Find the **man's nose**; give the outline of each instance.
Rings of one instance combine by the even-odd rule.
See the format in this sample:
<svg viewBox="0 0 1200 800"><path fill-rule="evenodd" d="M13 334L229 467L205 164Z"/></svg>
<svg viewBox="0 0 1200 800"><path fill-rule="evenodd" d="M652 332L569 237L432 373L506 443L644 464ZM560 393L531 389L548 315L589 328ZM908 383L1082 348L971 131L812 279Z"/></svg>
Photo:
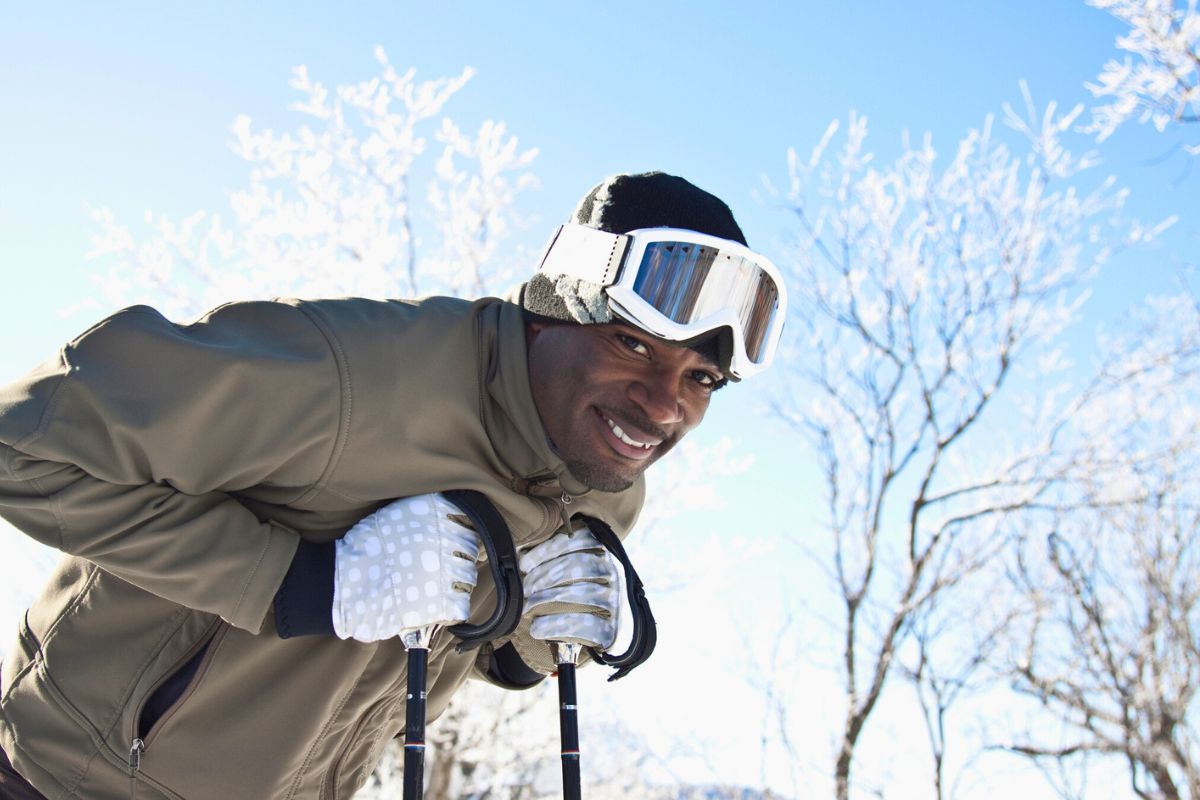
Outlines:
<svg viewBox="0 0 1200 800"><path fill-rule="evenodd" d="M675 424L682 421L684 417L677 378L663 373L655 373L633 383L630 390L631 399L640 406L649 419L659 425Z"/></svg>

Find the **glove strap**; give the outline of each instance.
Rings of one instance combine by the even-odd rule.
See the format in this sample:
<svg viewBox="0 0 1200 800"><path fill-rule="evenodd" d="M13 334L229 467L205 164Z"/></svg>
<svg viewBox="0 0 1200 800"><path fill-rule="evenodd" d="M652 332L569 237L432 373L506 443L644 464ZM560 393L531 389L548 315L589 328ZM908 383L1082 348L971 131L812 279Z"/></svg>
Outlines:
<svg viewBox="0 0 1200 800"><path fill-rule="evenodd" d="M510 529L491 501L481 492L470 490L451 490L441 493L445 499L459 508L470 519L484 546L497 594L496 606L490 618L479 625L463 623L447 629L461 640L456 644L456 651L461 653L476 648L493 639L509 635L517 627L523 612L523 592L516 551Z"/></svg>
<svg viewBox="0 0 1200 800"><path fill-rule="evenodd" d="M580 515L595 537L620 563L624 569L626 589L633 620L633 634L629 647L623 654L614 655L589 647L589 652L595 660L618 669L607 679L613 681L624 676L648 659L655 649L657 637L655 621L645 594L642 582L631 562L619 538L607 524L597 519Z"/></svg>

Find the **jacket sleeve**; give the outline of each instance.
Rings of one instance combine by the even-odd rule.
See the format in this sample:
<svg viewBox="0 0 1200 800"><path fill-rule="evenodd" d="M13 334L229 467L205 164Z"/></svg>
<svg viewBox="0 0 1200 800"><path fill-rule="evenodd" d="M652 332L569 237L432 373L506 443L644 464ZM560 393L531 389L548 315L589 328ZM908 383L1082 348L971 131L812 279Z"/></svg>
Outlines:
<svg viewBox="0 0 1200 800"><path fill-rule="evenodd" d="M328 475L349 417L349 391L335 346L300 308L286 303L262 302L225 305L191 326L176 326L148 307L133 307L108 318L62 349L59 356L13 384L0 388L0 515L38 541L89 561L136 586L190 608L215 613L239 628L259 632L298 546L297 533L254 514L236 499L237 492L252 489L280 504L297 499Z"/></svg>

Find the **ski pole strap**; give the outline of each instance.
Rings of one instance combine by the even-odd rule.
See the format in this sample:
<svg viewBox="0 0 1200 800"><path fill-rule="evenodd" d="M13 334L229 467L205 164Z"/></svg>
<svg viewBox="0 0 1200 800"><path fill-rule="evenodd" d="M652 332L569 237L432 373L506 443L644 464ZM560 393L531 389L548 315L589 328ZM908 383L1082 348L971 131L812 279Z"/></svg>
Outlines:
<svg viewBox="0 0 1200 800"><path fill-rule="evenodd" d="M614 655L589 647L589 651L593 658L603 664L618 668L607 680L613 681L623 677L650 657L654 650L657 638L656 625L642 582L631 562L619 538L607 524L598 519L582 516L597 540L617 559L624 569L627 596L633 621L633 635L629 646L625 652L619 655Z"/></svg>
<svg viewBox="0 0 1200 800"><path fill-rule="evenodd" d="M495 609L489 619L477 625L464 623L447 628L451 633L460 639L455 650L461 653L476 648L493 639L508 635L518 626L523 610L523 592L516 551L510 530L500 513L484 494L471 490L450 490L442 493L443 497L463 511L480 537L486 552L497 596Z"/></svg>

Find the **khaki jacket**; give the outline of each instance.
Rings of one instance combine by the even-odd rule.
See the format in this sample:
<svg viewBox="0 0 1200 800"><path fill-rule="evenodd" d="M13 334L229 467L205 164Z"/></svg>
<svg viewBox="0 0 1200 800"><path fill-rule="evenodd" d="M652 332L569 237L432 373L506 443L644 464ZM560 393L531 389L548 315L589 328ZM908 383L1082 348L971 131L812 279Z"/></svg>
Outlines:
<svg viewBox="0 0 1200 800"><path fill-rule="evenodd" d="M0 389L0 514L34 538L68 554L27 615L0 672L0 744L18 770L49 798L348 798L369 776L386 742L403 731L406 653L398 640L369 644L323 636L278 638L271 605L300 539L330 542L371 511L392 499L454 488L481 490L498 506L519 544L544 539L561 527L565 511L599 517L624 537L642 505L643 484L621 493L590 492L573 480L549 446L529 391L524 325L518 308L502 301L435 298L419 302L347 300L242 303L223 306L191 326L177 326L145 306L126 309L92 328L23 380ZM477 654L456 654L446 635L439 636L429 658L429 715L436 718L471 671ZM181 697L142 731L138 726L145 700L184 664L196 670ZM472 622L488 617L495 591L485 568L473 597Z"/></svg>

